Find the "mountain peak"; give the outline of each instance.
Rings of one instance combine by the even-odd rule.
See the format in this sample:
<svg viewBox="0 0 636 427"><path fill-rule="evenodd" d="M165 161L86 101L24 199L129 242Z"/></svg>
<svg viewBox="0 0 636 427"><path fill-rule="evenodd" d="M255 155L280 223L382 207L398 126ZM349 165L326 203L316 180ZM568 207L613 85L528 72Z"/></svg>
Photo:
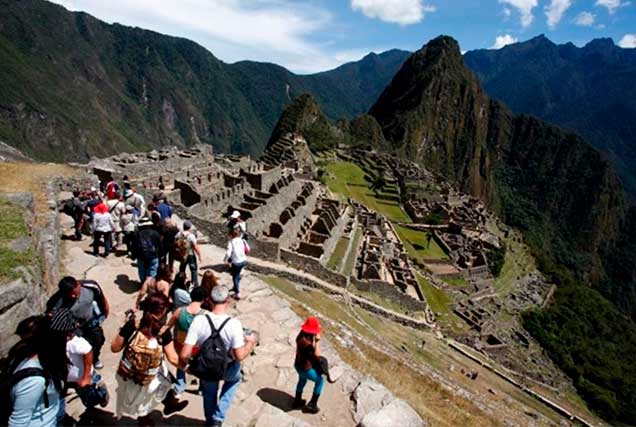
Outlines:
<svg viewBox="0 0 636 427"><path fill-rule="evenodd" d="M616 46L612 38L596 38L587 43L583 48L585 49L602 50L608 49L612 49Z"/></svg>

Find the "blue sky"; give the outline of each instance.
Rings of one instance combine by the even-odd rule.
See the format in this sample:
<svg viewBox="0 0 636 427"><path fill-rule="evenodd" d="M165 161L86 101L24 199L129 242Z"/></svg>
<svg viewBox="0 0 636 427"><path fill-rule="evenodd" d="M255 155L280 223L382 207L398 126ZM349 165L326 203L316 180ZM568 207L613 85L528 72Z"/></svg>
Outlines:
<svg viewBox="0 0 636 427"><path fill-rule="evenodd" d="M456 38L463 50L499 47L515 41L523 41L543 33L555 43L573 42L580 47L595 37L609 37L624 47L636 47L636 4L630 0L350 0L82 0L52 0L72 10L86 11L102 20L150 29L166 34L185 37L200 43L222 60L230 62L246 59L277 63L297 73L309 73L333 68L345 62L359 59L370 51L379 52L393 48L415 50L437 35L446 34Z"/></svg>

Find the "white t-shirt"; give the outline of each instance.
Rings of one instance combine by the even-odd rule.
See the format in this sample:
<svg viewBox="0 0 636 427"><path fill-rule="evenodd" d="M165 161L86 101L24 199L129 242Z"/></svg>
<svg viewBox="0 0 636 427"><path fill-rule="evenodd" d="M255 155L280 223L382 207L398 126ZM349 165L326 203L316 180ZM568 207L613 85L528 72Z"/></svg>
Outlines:
<svg viewBox="0 0 636 427"><path fill-rule="evenodd" d="M202 315L196 315L189 329L185 340L185 344L196 346L200 347L203 343L211 334L211 330L208 322L205 316L209 316L215 328L219 328L224 321L230 316L226 314L207 313ZM227 348L231 350L240 348L245 344L243 327L240 321L235 318L231 318L221 331L220 335ZM233 358L233 352L230 352Z"/></svg>
<svg viewBox="0 0 636 427"><path fill-rule="evenodd" d="M84 376L84 363L83 356L92 351L92 347L86 339L82 337L75 336L66 343L66 354L70 361L67 379L68 382L77 382Z"/></svg>
<svg viewBox="0 0 636 427"><path fill-rule="evenodd" d="M229 261L233 264L238 264L247 261L246 250L246 242L240 237L236 237L228 242L226 253L224 260Z"/></svg>

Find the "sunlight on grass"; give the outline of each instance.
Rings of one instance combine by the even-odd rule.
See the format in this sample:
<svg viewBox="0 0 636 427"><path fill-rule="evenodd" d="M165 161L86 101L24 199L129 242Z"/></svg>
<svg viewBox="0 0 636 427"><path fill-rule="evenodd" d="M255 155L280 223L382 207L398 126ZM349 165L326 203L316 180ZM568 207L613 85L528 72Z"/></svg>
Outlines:
<svg viewBox="0 0 636 427"><path fill-rule="evenodd" d="M364 179L365 173L360 167L353 163L349 162L330 163L326 166L326 170L329 175L326 182L330 190L334 193L338 193L347 198L351 198L384 215L389 219L395 221L410 221L409 217L403 210L398 202L394 200L384 200L375 195L373 191L369 189L369 183Z"/></svg>
<svg viewBox="0 0 636 427"><path fill-rule="evenodd" d="M399 237L405 246L409 256L422 262L428 259L443 260L448 260L449 258L438 244L431 238L429 243L426 232L398 225L394 225L396 231Z"/></svg>

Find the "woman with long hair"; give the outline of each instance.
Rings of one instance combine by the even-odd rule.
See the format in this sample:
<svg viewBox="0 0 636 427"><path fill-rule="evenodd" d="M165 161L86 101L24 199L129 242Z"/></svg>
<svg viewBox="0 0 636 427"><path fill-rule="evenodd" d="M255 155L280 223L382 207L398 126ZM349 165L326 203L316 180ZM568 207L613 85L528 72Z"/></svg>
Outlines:
<svg viewBox="0 0 636 427"><path fill-rule="evenodd" d="M61 397L68 372L68 360L66 354L66 336L50 329L50 319L45 316L30 319L32 329L15 345L9 350L7 376L12 377L13 385L10 392L12 409L8 422L8 426L57 426L61 403ZM26 375L28 369L33 375Z"/></svg>
<svg viewBox="0 0 636 427"><path fill-rule="evenodd" d="M189 282L187 282L187 277L185 272L179 272L175 277L172 286L170 287L169 296L173 303L173 309L176 310L182 307L186 306L191 303L190 293L188 292Z"/></svg>
<svg viewBox="0 0 636 427"><path fill-rule="evenodd" d="M180 307L175 310L168 324L169 329L174 327L174 345L178 355L180 353L189 329L194 317L203 312L202 305L208 294L203 287L195 287L190 294L191 301L189 305ZM176 373L177 383L174 388L178 396L185 391L186 385L186 372L178 368Z"/></svg>
<svg viewBox="0 0 636 427"><path fill-rule="evenodd" d="M214 305L211 299L211 293L212 289L220 284L219 280L212 270L206 270L203 275L201 283L201 287L206 291L206 298L202 306L206 310L211 311Z"/></svg>
<svg viewBox="0 0 636 427"><path fill-rule="evenodd" d="M303 408L304 411L311 413L318 413L319 409L317 403L324 385L324 379L321 372L316 368L320 363L320 346L319 346L321 327L317 318L313 317L308 317L302 327L296 339L297 348L294 366L299 376L299 380L297 384L295 398L293 404L293 408ZM311 381L315 383L313 394L310 402L306 405L302 397L303 391L307 381Z"/></svg>
<svg viewBox="0 0 636 427"><path fill-rule="evenodd" d="M142 318L137 326L134 316L131 315L111 344L111 349L114 353L123 352L116 376L117 384L117 397L116 414L119 419L124 413L137 418L139 426L151 426L155 424L148 416L160 403L164 404L164 415L182 410L189 402L179 401L175 396L170 379L166 361L178 367L178 357L170 330L161 334L171 304L169 298L164 293L155 293L141 302L140 307L143 312Z"/></svg>
<svg viewBox="0 0 636 427"><path fill-rule="evenodd" d="M147 278L142 285L137 298L137 304L138 306L143 299L156 293L162 293L168 298L170 294L171 284L171 273L168 266L165 264L161 264L158 268L157 273L155 278Z"/></svg>

